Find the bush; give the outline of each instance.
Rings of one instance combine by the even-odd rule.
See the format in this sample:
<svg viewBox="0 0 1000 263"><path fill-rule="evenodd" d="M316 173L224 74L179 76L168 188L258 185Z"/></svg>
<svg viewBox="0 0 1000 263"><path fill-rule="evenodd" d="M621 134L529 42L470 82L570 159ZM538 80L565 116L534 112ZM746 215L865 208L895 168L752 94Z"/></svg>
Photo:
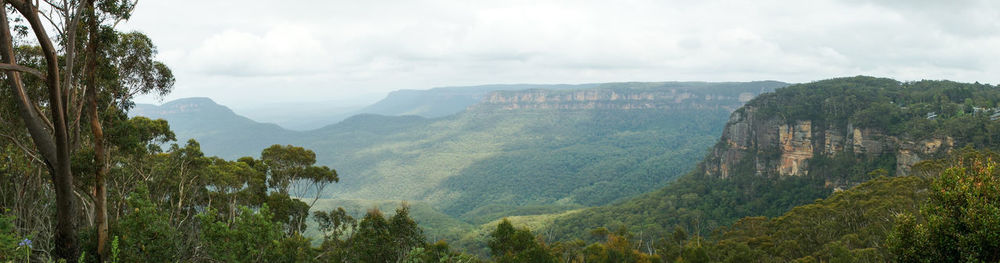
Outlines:
<svg viewBox="0 0 1000 263"><path fill-rule="evenodd" d="M149 192L145 186L140 186L136 191L130 194L127 200L128 208L127 213L119 219L112 229L113 235L120 237L119 243L119 259L123 262L172 262L178 260L181 243L181 233L169 223L169 218L167 214L147 199Z"/></svg>
<svg viewBox="0 0 1000 263"><path fill-rule="evenodd" d="M217 261L226 262L263 262L267 259L274 258L273 254L277 249L282 238L280 227L270 220L272 215L268 207L265 205L256 212L246 207L240 207L240 211L232 222L228 222L214 210L210 210L197 216L202 224L201 239L202 245L209 257Z"/></svg>

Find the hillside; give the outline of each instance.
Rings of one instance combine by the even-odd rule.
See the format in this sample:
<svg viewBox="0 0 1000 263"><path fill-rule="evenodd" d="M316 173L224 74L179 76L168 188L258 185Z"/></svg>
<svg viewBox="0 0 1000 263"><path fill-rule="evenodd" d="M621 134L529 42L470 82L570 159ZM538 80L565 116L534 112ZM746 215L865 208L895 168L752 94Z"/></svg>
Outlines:
<svg viewBox="0 0 1000 263"><path fill-rule="evenodd" d="M391 92L383 99L372 105L362 108L354 113L359 114L374 114L392 116L414 115L429 118L442 117L458 113L475 104L480 102L484 96L495 91L512 91L532 89L545 89L549 90L560 89L583 89L595 87L599 84L562 85L558 84L549 85L529 84L508 84L504 85L490 85L455 87L443 87L424 90L399 90Z"/></svg>
<svg viewBox="0 0 1000 263"><path fill-rule="evenodd" d="M234 159L244 156L259 156L260 150L274 144L285 144L292 138L296 137L300 133L284 129L278 125L258 122L237 114L227 107L218 104L207 98L186 98L172 101L160 105L138 104L129 112L129 116L143 116L155 119L161 118L168 121L171 129L176 133L177 141L182 143L190 139L197 140L206 154L213 155L229 159Z"/></svg>
<svg viewBox="0 0 1000 263"><path fill-rule="evenodd" d="M250 105L246 105L240 108L233 108L233 110L249 118L259 122L276 124L286 129L297 131L305 131L318 129L331 124L339 122L356 114L364 106L360 105L350 104L343 101L308 101L304 102L286 102L266 103Z"/></svg>
<svg viewBox="0 0 1000 263"><path fill-rule="evenodd" d="M775 218L755 217L743 218L725 230L711 246L717 261L740 261L749 257L762 262L785 262L804 259L808 257L828 262L835 258L850 258L854 261L869 262L885 262L890 258L885 243L899 213L916 213L920 204L927 199L929 179L913 176L898 177L879 177L845 191L835 193L825 199L797 207Z"/></svg>
<svg viewBox="0 0 1000 263"><path fill-rule="evenodd" d="M757 94L784 85L777 82L756 82L752 83L628 83L606 84L592 89L500 91L486 96L482 102L457 115L436 119L361 115L303 136L299 144L316 150L320 160L341 172L342 183L330 191L332 197L377 200L425 200L447 214L478 223L484 223L527 206L557 206L556 212L566 209L605 204L621 198L641 193L662 185L691 168L713 141L711 134L719 132L729 113ZM496 215L491 217L480 217L485 213Z"/></svg>
<svg viewBox="0 0 1000 263"><path fill-rule="evenodd" d="M285 131L273 125L255 123L205 99L182 100L157 107L146 107L134 113L166 118L172 124L179 138L195 138L201 141L206 154L232 158L245 155L256 156L262 148L274 143L292 144L316 150L318 163L338 169L341 182L327 189L328 198L368 200L405 200L418 201L450 216L475 225L489 222L505 216L547 214L603 204L656 189L692 168L714 141L731 112L756 95L787 84L777 82L721 83L666 82L662 83L610 83L587 89L499 91L484 95L480 102L457 114L432 119L416 116L389 116L361 114L318 130L303 132Z"/></svg>
<svg viewBox="0 0 1000 263"><path fill-rule="evenodd" d="M922 160L942 158L957 147L995 148L1000 139L1000 122L996 121L1000 91L995 86L938 81L901 82L869 77L852 77L794 85L757 97L731 115L720 139L696 169L676 182L654 192L612 205L590 209L556 220L550 231L563 238L584 236L587 228L622 226L649 233L666 233L675 226L706 234L717 227L728 225L740 218L750 216L776 216L791 208L828 195L835 190L848 188L880 175L900 176L910 174L912 165Z"/></svg>

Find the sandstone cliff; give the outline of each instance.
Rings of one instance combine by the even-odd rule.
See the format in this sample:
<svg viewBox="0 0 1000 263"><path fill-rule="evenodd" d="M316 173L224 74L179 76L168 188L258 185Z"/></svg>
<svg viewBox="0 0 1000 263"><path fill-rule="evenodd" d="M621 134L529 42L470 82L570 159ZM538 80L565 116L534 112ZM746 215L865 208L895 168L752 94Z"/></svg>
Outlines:
<svg viewBox="0 0 1000 263"><path fill-rule="evenodd" d="M821 124L817 121L805 119L795 120L788 120L778 116L768 115L760 113L759 106L750 104L732 114L724 130L720 141L711 151L704 164L704 173L725 178L750 175L762 176L766 175L797 176L807 175L822 167L811 167L809 162L820 156L832 159L840 155L852 156L859 161L870 160L882 157L889 157L896 160L894 168L896 175L907 175L914 164L922 160L939 157L955 148L955 140L950 137L937 137L916 141L905 137L889 136L877 129L855 127L851 124L838 126Z"/></svg>
<svg viewBox="0 0 1000 263"><path fill-rule="evenodd" d="M647 83L617 83L584 90L546 90L498 91L487 94L479 104L472 107L480 109L518 110L526 109L563 110L606 109L621 110L657 109L664 110L693 109L724 109L732 112L761 93L771 91L786 84L777 82L747 83L694 83L686 85L682 83L665 83L658 85Z"/></svg>

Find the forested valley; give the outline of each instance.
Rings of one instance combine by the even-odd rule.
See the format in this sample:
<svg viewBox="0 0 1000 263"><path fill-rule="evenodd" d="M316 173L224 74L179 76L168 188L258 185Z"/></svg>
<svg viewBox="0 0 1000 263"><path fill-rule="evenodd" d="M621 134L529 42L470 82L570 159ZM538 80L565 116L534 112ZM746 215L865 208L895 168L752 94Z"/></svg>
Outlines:
<svg viewBox="0 0 1000 263"><path fill-rule="evenodd" d="M167 96L177 83L171 67L158 60L156 42L145 34L117 28L134 13L135 1L48 1L4 0L0 28L0 206L0 262L959 262L1000 262L1000 172L996 171L1000 138L1000 86L944 81L907 81L861 76L792 84L773 81L737 82L630 82L571 85L493 85L398 92L346 119L314 130L295 131L253 121L207 99L186 99L159 105L136 105L137 96Z"/></svg>

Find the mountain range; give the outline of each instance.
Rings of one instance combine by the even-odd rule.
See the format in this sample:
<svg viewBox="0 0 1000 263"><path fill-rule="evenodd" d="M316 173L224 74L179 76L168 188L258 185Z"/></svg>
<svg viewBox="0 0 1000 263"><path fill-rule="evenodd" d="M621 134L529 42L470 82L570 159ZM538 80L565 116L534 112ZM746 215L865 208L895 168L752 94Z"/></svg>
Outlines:
<svg viewBox="0 0 1000 263"><path fill-rule="evenodd" d="M374 202L409 200L424 203L443 214L474 226L507 216L547 214L606 204L658 188L691 169L713 143L732 112L757 95L789 85L781 82L763 81L739 83L674 82L555 85L483 86L396 92L366 110L385 114L359 114L316 130L291 131L272 124L256 123L204 98L183 99L159 105L138 105L132 114L168 120L180 140L197 139L206 154L232 159L244 156L256 156L261 149L273 144L291 144L315 150L319 164L338 169L342 181L323 194L330 199L368 200Z"/></svg>
<svg viewBox="0 0 1000 263"><path fill-rule="evenodd" d="M651 242L647 252L661 254L651 245L683 246L683 251L718 261L850 260L883 261L891 257L885 243L899 213L915 214L926 199L926 188L945 164L941 161L969 149L1000 149L1000 91L996 86L942 81L902 82L890 79L859 76L791 85L777 82L719 83L609 83L562 89L493 90L453 101L477 101L459 110L426 111L434 107L417 103L376 114L360 114L316 130L296 132L246 119L206 99L187 99L158 106L140 105L139 109L170 121L179 137L202 140L207 153L233 158L251 154L269 143L294 144L315 150L320 163L340 170L342 179L314 209L321 211L344 206L357 215L367 207L396 206L408 200L418 221L432 237L447 239L473 253L485 254L488 233L502 218L539 231L552 241L599 241L593 231L617 229L615 233L637 233L639 238L672 236L678 244ZM434 90L409 98L433 97ZM442 100L413 99L439 105Z"/></svg>

